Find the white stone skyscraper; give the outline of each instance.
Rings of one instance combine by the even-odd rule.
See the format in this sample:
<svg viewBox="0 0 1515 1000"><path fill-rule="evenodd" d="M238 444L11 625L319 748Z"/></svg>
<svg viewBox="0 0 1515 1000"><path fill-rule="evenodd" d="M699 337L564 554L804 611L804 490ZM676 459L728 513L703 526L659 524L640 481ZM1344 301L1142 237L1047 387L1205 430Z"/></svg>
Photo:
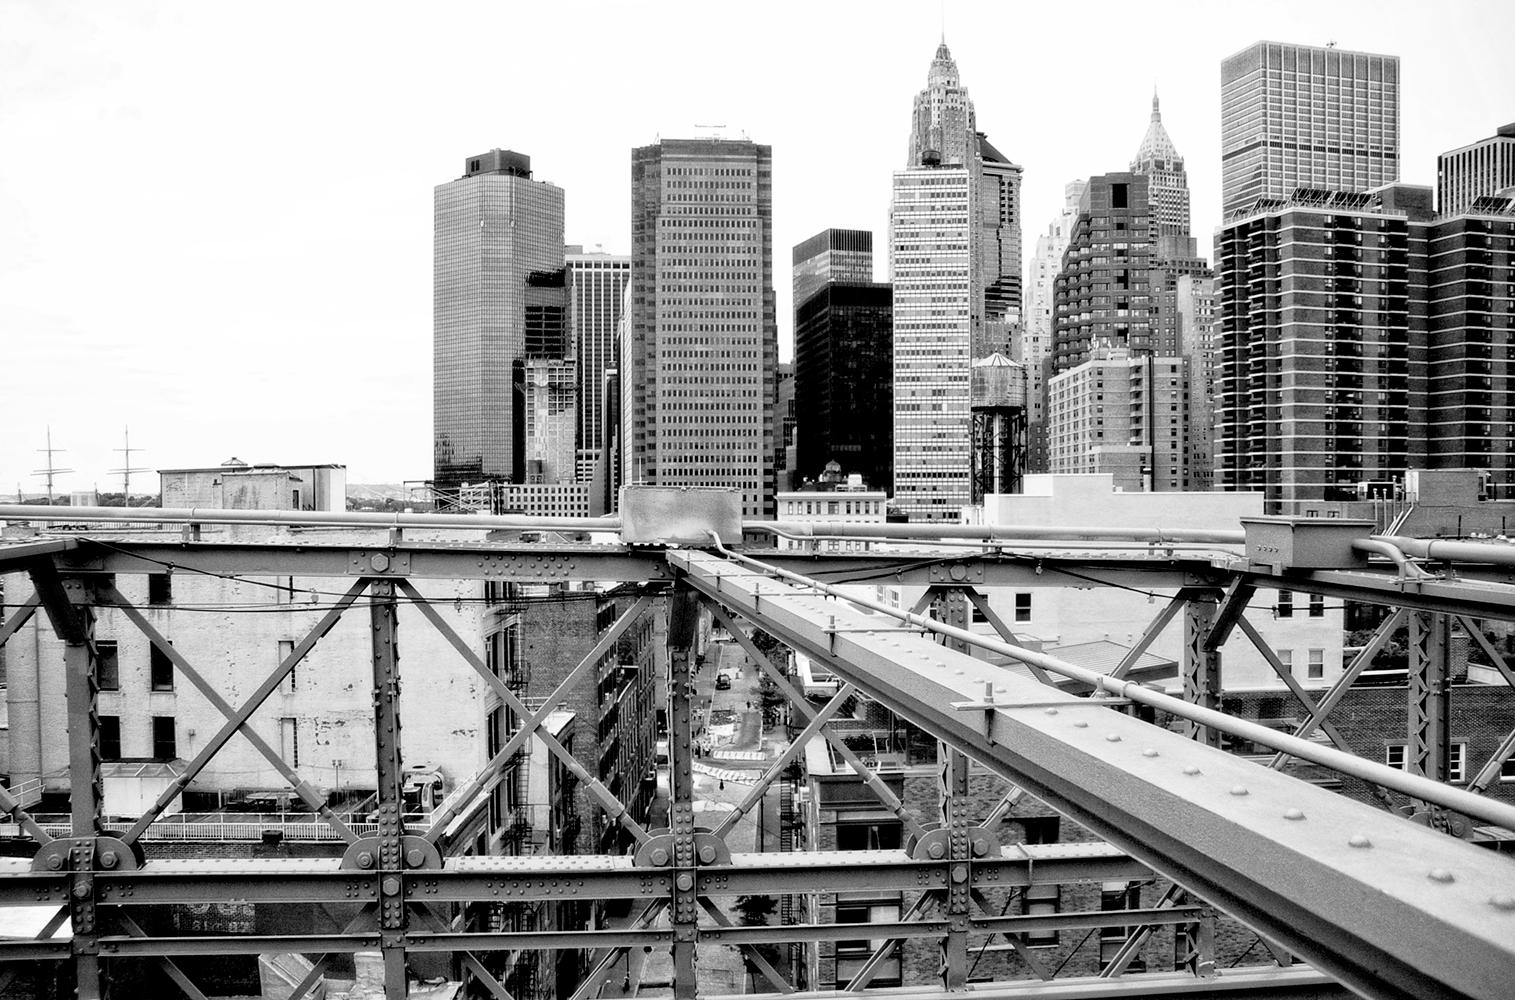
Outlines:
<svg viewBox="0 0 1515 1000"><path fill-rule="evenodd" d="M979 293L971 245L974 222L971 210L974 188L972 172L966 166L920 166L894 172L890 243L894 344L894 500L912 520L956 520L960 508L970 502L970 392L973 303Z"/></svg>
<svg viewBox="0 0 1515 1000"><path fill-rule="evenodd" d="M960 80L957 66L944 40L937 49L929 70L927 86L915 96L907 166L915 167L932 160L948 166L969 166L978 155L974 106Z"/></svg>
<svg viewBox="0 0 1515 1000"><path fill-rule="evenodd" d="M774 509L773 415L778 357L772 262L772 148L745 140L691 139L665 141L632 150L632 253L628 334L623 343L623 481L668 486L718 486L740 488L744 517L772 516Z"/></svg>

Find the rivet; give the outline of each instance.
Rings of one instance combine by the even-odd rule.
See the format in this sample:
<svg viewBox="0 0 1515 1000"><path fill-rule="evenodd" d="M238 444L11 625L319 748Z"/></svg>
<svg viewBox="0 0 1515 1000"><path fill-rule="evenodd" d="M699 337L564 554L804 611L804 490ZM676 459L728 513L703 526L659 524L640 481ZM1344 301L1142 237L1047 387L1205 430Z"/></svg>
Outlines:
<svg viewBox="0 0 1515 1000"><path fill-rule="evenodd" d="M1504 911L1515 911L1515 897L1508 895L1496 895L1489 900L1490 904L1497 909Z"/></svg>
<svg viewBox="0 0 1515 1000"><path fill-rule="evenodd" d="M1087 728L1088 724L1085 720L1079 720L1074 723L1074 728Z"/></svg>
<svg viewBox="0 0 1515 1000"><path fill-rule="evenodd" d="M1446 869L1442 868L1434 868L1428 873L1428 877L1433 881L1444 883L1450 883L1454 881L1454 877L1452 873Z"/></svg>
<svg viewBox="0 0 1515 1000"><path fill-rule="evenodd" d="M1159 752L1151 748L1147 748L1142 751L1143 757L1154 758L1159 756Z"/></svg>
<svg viewBox="0 0 1515 1000"><path fill-rule="evenodd" d="M1114 733L1110 733L1105 736L1106 741L1111 742L1121 742L1121 735Z"/></svg>
<svg viewBox="0 0 1515 1000"><path fill-rule="evenodd" d="M1248 790L1243 786L1237 785L1230 788L1230 794L1234 796L1245 796L1248 794Z"/></svg>
<svg viewBox="0 0 1515 1000"><path fill-rule="evenodd" d="M1305 819L1303 811L1297 808L1290 808L1285 811L1283 815L1285 819L1293 821L1301 820Z"/></svg>
<svg viewBox="0 0 1515 1000"><path fill-rule="evenodd" d="M1201 769L1195 765L1190 764L1185 766L1181 769L1183 774L1191 776L1197 775L1201 773Z"/></svg>
<svg viewBox="0 0 1515 1000"><path fill-rule="evenodd" d="M1348 839L1349 845L1355 848L1367 848L1372 846L1368 837L1362 834L1355 834Z"/></svg>
<svg viewBox="0 0 1515 1000"><path fill-rule="evenodd" d="M1050 707L1045 710L1045 714L1051 716L1057 715L1059 710L1056 708Z"/></svg>

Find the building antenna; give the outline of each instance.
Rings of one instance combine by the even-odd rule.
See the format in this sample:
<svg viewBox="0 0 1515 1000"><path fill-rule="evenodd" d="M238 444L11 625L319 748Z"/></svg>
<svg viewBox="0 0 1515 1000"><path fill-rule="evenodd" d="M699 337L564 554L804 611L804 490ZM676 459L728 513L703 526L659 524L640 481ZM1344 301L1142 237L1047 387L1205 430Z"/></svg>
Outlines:
<svg viewBox="0 0 1515 1000"><path fill-rule="evenodd" d="M132 466L130 457L133 452L143 452L144 449L130 447L129 439L129 427L125 427L123 436L124 444L123 448L112 450L123 453L123 468L111 470L111 474L120 474L123 478L123 507L129 507L131 498L130 483L132 474L149 471L144 468Z"/></svg>
<svg viewBox="0 0 1515 1000"><path fill-rule="evenodd" d="M75 470L64 468L59 468L54 465L53 456L58 453L63 453L65 449L55 448L51 445L50 424L46 430L46 448L36 450L45 453L47 457L45 469L34 470L34 475L45 477L48 501L49 506L53 505L54 493L54 480L56 476L66 473L71 473Z"/></svg>

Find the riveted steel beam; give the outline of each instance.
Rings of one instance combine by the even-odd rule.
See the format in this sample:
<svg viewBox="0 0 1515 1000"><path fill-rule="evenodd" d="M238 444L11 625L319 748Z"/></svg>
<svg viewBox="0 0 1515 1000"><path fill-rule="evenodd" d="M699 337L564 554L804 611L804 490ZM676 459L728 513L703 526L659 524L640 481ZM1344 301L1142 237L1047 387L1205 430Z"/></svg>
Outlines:
<svg viewBox="0 0 1515 1000"><path fill-rule="evenodd" d="M1478 849L1415 824L1387 820L1383 812L1109 709L1058 710L1045 686L909 635L854 632L828 637L824 617L863 619L820 597L705 553L675 552L668 559L698 589L822 662L875 699L1040 798L1071 818L1370 997L1504 997L1515 944L1515 867ZM979 696L988 682L1001 702L988 734L980 714L958 712L954 705ZM1018 710L1019 700L1039 706Z"/></svg>

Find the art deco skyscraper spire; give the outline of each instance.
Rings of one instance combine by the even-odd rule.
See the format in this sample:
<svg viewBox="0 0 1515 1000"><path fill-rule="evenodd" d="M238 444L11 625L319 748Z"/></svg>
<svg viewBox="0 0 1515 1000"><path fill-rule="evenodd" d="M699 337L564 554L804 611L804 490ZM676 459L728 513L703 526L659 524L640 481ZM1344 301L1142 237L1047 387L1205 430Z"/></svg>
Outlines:
<svg viewBox="0 0 1515 1000"><path fill-rule="evenodd" d="M1158 95L1154 89L1149 126L1130 165L1131 172L1145 175L1148 179L1150 213L1153 237L1188 237L1190 233L1190 198L1184 161L1162 123Z"/></svg>
<svg viewBox="0 0 1515 1000"><path fill-rule="evenodd" d="M914 101L909 153L906 167L916 167L926 162L928 152L932 152L942 165L968 165L977 152L975 138L976 125L974 107L966 89L961 84L957 66L944 40L937 49L929 70L926 88L919 92Z"/></svg>

